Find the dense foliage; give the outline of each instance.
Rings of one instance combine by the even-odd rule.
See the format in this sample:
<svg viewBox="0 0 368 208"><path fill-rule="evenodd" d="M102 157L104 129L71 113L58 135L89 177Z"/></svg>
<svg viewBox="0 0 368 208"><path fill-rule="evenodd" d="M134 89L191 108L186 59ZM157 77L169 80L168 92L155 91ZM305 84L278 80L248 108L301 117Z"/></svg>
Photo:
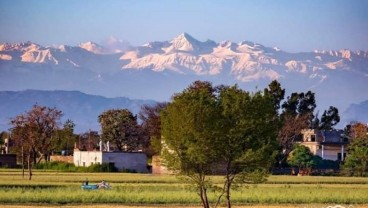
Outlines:
<svg viewBox="0 0 368 208"><path fill-rule="evenodd" d="M313 157L313 155L310 151L308 147L301 145L295 145L294 149L293 149L289 155L287 160L290 165L298 168L300 173L309 175L310 170L314 164Z"/></svg>
<svg viewBox="0 0 368 208"><path fill-rule="evenodd" d="M225 86L213 87L211 83L207 82L196 81L181 93L175 95L162 114L162 133L164 142L163 155L166 167L189 178L195 184L204 207L209 207L207 192L212 186L207 176L217 171L225 175L225 181L218 202L225 196L228 207L231 207L230 190L234 183L244 183L259 182L263 180L269 167L272 163L275 148L278 123L274 103L272 97L260 92L252 94L240 89L236 86L229 87Z"/></svg>
<svg viewBox="0 0 368 208"><path fill-rule="evenodd" d="M360 137L354 138L352 142L349 145L348 149L349 153L346 158L344 162L343 168L345 172L349 175L358 176L368 176L368 136L367 134L365 135Z"/></svg>
<svg viewBox="0 0 368 208"><path fill-rule="evenodd" d="M115 146L119 151L133 151L138 149L140 145L139 140L139 129L137 121L137 117L132 114L128 109L116 109L112 110L108 110L99 115L98 120L101 124L102 134L101 136L104 142L108 142Z"/></svg>

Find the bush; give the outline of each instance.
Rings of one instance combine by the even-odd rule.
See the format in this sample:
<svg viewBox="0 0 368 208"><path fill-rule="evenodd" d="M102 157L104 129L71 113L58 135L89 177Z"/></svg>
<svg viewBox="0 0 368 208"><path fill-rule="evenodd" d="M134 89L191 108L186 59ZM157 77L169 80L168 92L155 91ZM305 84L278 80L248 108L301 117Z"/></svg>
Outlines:
<svg viewBox="0 0 368 208"><path fill-rule="evenodd" d="M88 167L77 167L73 164L70 163L53 161L53 162L40 163L35 165L34 166L35 169L49 170L53 170L67 172L118 172L118 169L112 164L102 163L104 164L95 164Z"/></svg>
<svg viewBox="0 0 368 208"><path fill-rule="evenodd" d="M34 166L35 169L52 170L62 171L69 172L77 172L77 168L78 169L74 164L72 164L64 162L52 161L54 162L48 162L36 164Z"/></svg>
<svg viewBox="0 0 368 208"><path fill-rule="evenodd" d="M118 170L113 164L103 163L101 164L94 164L88 167L87 168L87 172L118 172Z"/></svg>
<svg viewBox="0 0 368 208"><path fill-rule="evenodd" d="M314 168L321 169L334 169L336 170L340 168L340 161L325 160L318 156L314 156L313 159L315 166L314 164Z"/></svg>

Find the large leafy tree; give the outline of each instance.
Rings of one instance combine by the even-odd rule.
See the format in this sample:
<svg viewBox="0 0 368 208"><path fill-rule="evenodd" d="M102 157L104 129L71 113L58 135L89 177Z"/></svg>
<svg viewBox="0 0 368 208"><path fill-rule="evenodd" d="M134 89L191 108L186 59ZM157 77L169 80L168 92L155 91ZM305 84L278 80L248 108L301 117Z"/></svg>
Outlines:
<svg viewBox="0 0 368 208"><path fill-rule="evenodd" d="M231 207L230 191L233 184L250 183L262 182L267 174L268 169L271 165L274 152L277 146L276 139L279 124L275 102L280 102L268 93L263 94L259 92L251 94L234 86L232 87L223 87L219 89L218 103L220 115L217 122L217 131L215 137L215 142L219 159L224 166L225 180L222 193L225 195L227 207ZM219 202L222 195L220 195L218 202Z"/></svg>
<svg viewBox="0 0 368 208"><path fill-rule="evenodd" d="M12 137L16 140L16 144L20 145L22 149L26 148L26 152L28 156L28 161L29 177L30 181L32 177L32 164L40 162L42 158L47 159L50 154L52 150L53 136L59 127L60 123L60 119L62 115L61 111L55 108L51 108L44 106L35 105L31 110L23 114L21 114L11 119L10 123L12 126Z"/></svg>
<svg viewBox="0 0 368 208"><path fill-rule="evenodd" d="M211 174L215 163L218 159L215 150L213 140L216 129L216 121L219 114L216 108L216 100L214 94L214 89L209 82L201 82L197 81L191 85L181 93L174 96L172 101L162 113L162 133L164 145L162 152L163 162L168 168L178 174L183 175L193 182L201 199L202 203L205 208L209 208L209 202L207 196L207 191L209 187L209 180L207 176Z"/></svg>
<svg viewBox="0 0 368 208"><path fill-rule="evenodd" d="M272 156L276 139L277 127L276 113L272 97L259 92L251 94L240 89L236 86L230 87L213 87L211 83L196 81L182 92L174 96L172 101L162 113L162 131L165 147L162 154L164 161L168 168L188 177L195 184L204 207L209 207L207 192L211 185L208 176L216 170L225 174L224 186L215 206L219 205L222 195L226 197L227 206L231 207L230 189L235 182L241 183L258 182L263 180L267 169L272 161Z"/></svg>
<svg viewBox="0 0 368 208"><path fill-rule="evenodd" d="M139 127L137 121L137 117L132 114L128 109L114 109L112 110L108 110L99 115L98 120L100 123L102 130L102 138L105 142L109 142L114 145L120 151L134 151L138 149L140 145L138 135L139 137Z"/></svg>

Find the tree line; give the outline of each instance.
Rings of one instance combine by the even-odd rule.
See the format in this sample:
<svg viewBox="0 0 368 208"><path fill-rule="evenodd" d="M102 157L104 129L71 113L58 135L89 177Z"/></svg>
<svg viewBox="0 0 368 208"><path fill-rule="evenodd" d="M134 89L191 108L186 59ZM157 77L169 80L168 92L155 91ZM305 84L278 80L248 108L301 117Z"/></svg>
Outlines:
<svg viewBox="0 0 368 208"><path fill-rule="evenodd" d="M34 164L38 164L42 161L48 162L51 155L55 154L72 155L74 147L84 151L89 151L103 149L107 147L100 147L101 144L111 143L111 150L130 152L137 151L144 151L149 157L156 153L153 147L155 138L160 138L157 125L159 125L159 111L167 104L163 103L159 103L153 106L147 105L143 106L138 116L134 115L127 109L114 109L108 110L99 115L98 120L101 126L101 135L96 131L90 131L80 134L74 134L75 123L69 119L62 123L61 120L63 113L58 109L45 106L35 105L28 111L10 119L10 133L2 132L0 137L11 137L13 147L12 151L17 154L21 161L24 177L24 168L28 169L30 181L32 177L32 168ZM141 122L138 122L138 117Z"/></svg>
<svg viewBox="0 0 368 208"><path fill-rule="evenodd" d="M99 148L99 140L110 143L117 151L143 151L150 156L160 154L164 165L175 173L184 176L194 184L204 207L209 207L208 191L214 189L220 190L215 208L224 198L228 207L231 207L231 188L240 184L261 182L265 180L271 167L283 167L287 165L298 167L307 167L312 165L311 161L312 155L308 149L295 145L303 129L332 130L340 120L338 108L331 106L320 115L315 111L316 105L315 95L312 91L298 93L294 92L285 98L285 90L278 81L272 81L263 91L251 92L241 89L237 85L231 86L213 86L211 82L201 81L196 81L181 92L174 95L169 103L158 103L152 106L144 105L138 115L133 115L128 109L113 109L103 112L98 118L101 128L101 135L91 131L81 135L74 135L74 123L68 119L64 124L59 123L63 112L56 109L43 106L35 106L29 111L11 119L11 133L18 149L22 149L21 153L27 160L22 164L27 164L31 174L32 165L56 151L65 150L72 151L75 142L81 150L90 150ZM367 161L368 150L367 126L359 123L353 123L345 130L347 137L352 139L350 150L344 166L350 175L366 175L368 166ZM218 172L224 175L224 183L222 187L215 187L208 176Z"/></svg>

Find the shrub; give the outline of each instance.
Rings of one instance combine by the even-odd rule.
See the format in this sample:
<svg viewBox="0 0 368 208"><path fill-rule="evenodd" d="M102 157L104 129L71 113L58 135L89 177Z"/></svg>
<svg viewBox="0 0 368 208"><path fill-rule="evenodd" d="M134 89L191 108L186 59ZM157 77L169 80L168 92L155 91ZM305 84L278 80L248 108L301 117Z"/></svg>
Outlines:
<svg viewBox="0 0 368 208"><path fill-rule="evenodd" d="M68 163L64 162L52 161L54 162L48 162L36 164L34 166L35 169L52 170L62 171L69 172L76 172L78 168L73 164Z"/></svg>
<svg viewBox="0 0 368 208"><path fill-rule="evenodd" d="M118 172L118 170L114 165L114 164L103 163L101 164L94 164L88 167L87 168L87 172Z"/></svg>
<svg viewBox="0 0 368 208"><path fill-rule="evenodd" d="M102 163L104 164L95 164L88 167L77 167L73 164L68 163L64 162L53 161L53 162L40 163L35 165L34 166L35 169L49 170L53 170L67 172L118 172L118 169L112 164Z"/></svg>

